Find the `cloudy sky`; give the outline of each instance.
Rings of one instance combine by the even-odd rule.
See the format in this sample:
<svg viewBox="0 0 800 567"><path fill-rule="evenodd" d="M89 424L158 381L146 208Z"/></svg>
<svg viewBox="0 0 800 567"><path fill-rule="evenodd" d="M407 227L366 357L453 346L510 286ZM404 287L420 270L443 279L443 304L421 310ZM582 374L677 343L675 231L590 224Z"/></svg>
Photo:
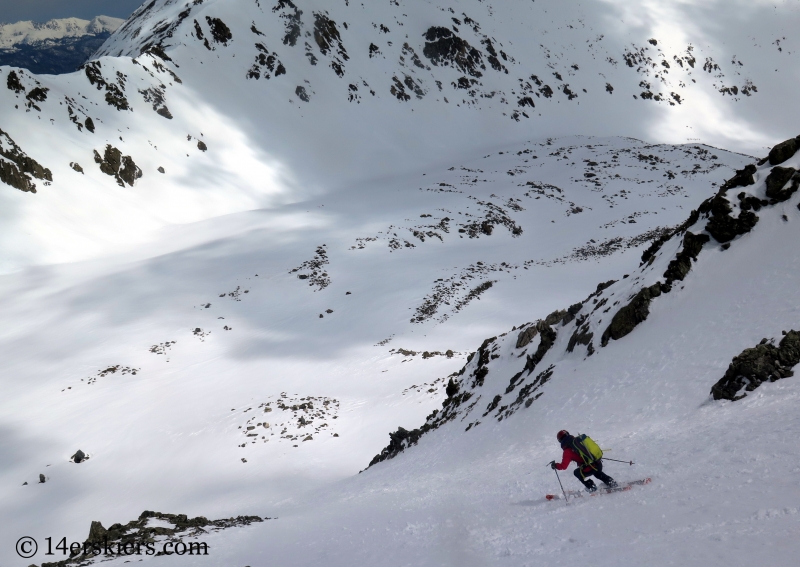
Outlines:
<svg viewBox="0 0 800 567"><path fill-rule="evenodd" d="M142 4L143 0L0 0L0 23L10 23L22 20L46 21L53 18L76 17L87 19L100 15L104 15L122 18L126 18L137 8Z"/></svg>

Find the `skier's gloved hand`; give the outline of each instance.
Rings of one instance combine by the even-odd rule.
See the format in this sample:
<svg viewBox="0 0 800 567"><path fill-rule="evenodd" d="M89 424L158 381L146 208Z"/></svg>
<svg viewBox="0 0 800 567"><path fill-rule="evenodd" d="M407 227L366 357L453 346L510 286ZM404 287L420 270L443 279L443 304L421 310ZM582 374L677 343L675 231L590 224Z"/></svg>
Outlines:
<svg viewBox="0 0 800 567"><path fill-rule="evenodd" d="M550 464L551 469L556 470L557 466L555 462L556 461L552 461L548 464Z"/></svg>

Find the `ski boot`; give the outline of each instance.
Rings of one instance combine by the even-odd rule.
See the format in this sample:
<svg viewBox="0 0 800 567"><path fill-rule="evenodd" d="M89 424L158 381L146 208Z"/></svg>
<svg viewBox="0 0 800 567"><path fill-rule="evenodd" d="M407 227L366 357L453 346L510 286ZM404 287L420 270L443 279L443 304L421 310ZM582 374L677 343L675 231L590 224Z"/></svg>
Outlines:
<svg viewBox="0 0 800 567"><path fill-rule="evenodd" d="M597 491L597 487L593 481L589 480L584 483L584 484L588 493L593 493Z"/></svg>

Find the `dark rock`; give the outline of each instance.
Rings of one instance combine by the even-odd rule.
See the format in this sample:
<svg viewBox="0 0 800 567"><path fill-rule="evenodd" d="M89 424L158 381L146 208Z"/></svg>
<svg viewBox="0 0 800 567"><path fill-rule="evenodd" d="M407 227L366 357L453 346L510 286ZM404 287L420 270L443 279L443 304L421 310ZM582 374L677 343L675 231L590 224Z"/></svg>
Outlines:
<svg viewBox="0 0 800 567"><path fill-rule="evenodd" d="M595 294L598 294L617 282L617 280L609 280L609 281L601 283L598 284L596 288Z"/></svg>
<svg viewBox="0 0 800 567"><path fill-rule="evenodd" d="M90 543L102 543L104 539L108 536L108 530L105 529L99 521L91 521L90 527L89 534L86 541Z"/></svg>
<svg viewBox="0 0 800 567"><path fill-rule="evenodd" d="M121 163L121 167L118 173L119 179L131 186L133 186L136 180L142 177L143 173L130 156L123 156Z"/></svg>
<svg viewBox="0 0 800 567"><path fill-rule="evenodd" d="M163 174L165 173L165 169L164 168L160 166L161 167L158 167L157 171Z"/></svg>
<svg viewBox="0 0 800 567"><path fill-rule="evenodd" d="M755 174L757 170L756 166L752 164L748 164L743 170L737 170L735 175L721 186L721 189L725 191L732 188L748 186L755 184L754 174Z"/></svg>
<svg viewBox="0 0 800 567"><path fill-rule="evenodd" d="M683 232L696 223L699 218L700 213L699 209L691 212L689 217L687 220L674 230L665 232L661 237L652 242L648 248L642 255L641 260L641 264L653 261L656 254L664 244L677 234Z"/></svg>
<svg viewBox="0 0 800 567"><path fill-rule="evenodd" d="M206 20L211 30L213 40L227 46L227 42L232 39L232 33L228 26L221 20L217 18L213 18L206 16Z"/></svg>
<svg viewBox="0 0 800 567"><path fill-rule="evenodd" d="M91 117L87 117L85 121L85 126L90 133L94 133L95 131L95 126L93 121Z"/></svg>
<svg viewBox="0 0 800 567"><path fill-rule="evenodd" d="M478 387L482 387L484 383L486 375L488 375L489 369L483 366L476 370L474 376L474 380L472 386L473 388Z"/></svg>
<svg viewBox="0 0 800 567"><path fill-rule="evenodd" d="M46 100L49 89L41 87L36 87L26 94L26 99L33 102L42 102Z"/></svg>
<svg viewBox="0 0 800 567"><path fill-rule="evenodd" d="M516 348L519 349L524 347L528 345L538 333L537 325L530 325L519 334L516 344Z"/></svg>
<svg viewBox="0 0 800 567"><path fill-rule="evenodd" d="M776 145L771 150L768 157L770 165L778 165L793 157L800 147L800 139L796 138L792 138Z"/></svg>
<svg viewBox="0 0 800 567"><path fill-rule="evenodd" d="M582 308L584 303L577 303L570 306L561 320L561 325L565 326L571 322Z"/></svg>
<svg viewBox="0 0 800 567"><path fill-rule="evenodd" d="M713 198L702 205L700 210L707 208L710 213L711 217L705 228L708 233L721 244L729 241L739 235L747 233L757 224L759 217L750 211L741 211L737 219L731 216L732 209L728 200L722 191Z"/></svg>
<svg viewBox="0 0 800 567"><path fill-rule="evenodd" d="M24 192L36 193L36 186L31 177L48 181L53 181L52 172L41 165L23 152L10 136L0 129L0 139L4 139L4 143L0 145L0 155L10 161L0 160L0 181Z"/></svg>
<svg viewBox="0 0 800 567"><path fill-rule="evenodd" d="M459 384L452 379L454 378L450 378L446 387L445 392L448 398L451 398L457 394L459 390Z"/></svg>
<svg viewBox="0 0 800 567"><path fill-rule="evenodd" d="M39 483L44 483L46 482L46 478L45 475L41 474L39 474Z"/></svg>
<svg viewBox="0 0 800 567"><path fill-rule="evenodd" d="M735 401L743 398L763 383L767 381L773 382L779 379L793 376L792 368L800 362L800 333L791 329L785 335L777 347L764 339L757 347L745 349L739 356L734 357L725 374L712 388L710 393L715 400L724 399Z"/></svg>
<svg viewBox="0 0 800 567"><path fill-rule="evenodd" d="M21 83L17 74L16 71L10 71L7 78L7 88L13 91L17 94L24 92L24 87Z"/></svg>
<svg viewBox="0 0 800 567"><path fill-rule="evenodd" d="M143 53L149 53L154 55L160 58L164 61L173 61L166 53L161 45L154 45L145 50Z"/></svg>
<svg viewBox="0 0 800 567"><path fill-rule="evenodd" d="M539 345L535 353L526 357L526 364L524 368L528 373L528 375L532 373L536 366L544 357L554 343L557 337L557 332L543 321L539 321L536 325L541 336Z"/></svg>
<svg viewBox="0 0 800 567"><path fill-rule="evenodd" d="M206 144L202 141L198 140L197 147L200 151L206 152L207 150L208 149Z"/></svg>
<svg viewBox="0 0 800 567"><path fill-rule="evenodd" d="M116 175L120 167L122 155L120 150L107 144L104 157L99 163L101 171L106 174L112 176ZM97 154L96 153L95 160L97 163Z"/></svg>
<svg viewBox="0 0 800 567"><path fill-rule="evenodd" d="M70 162L70 166L73 170L82 174L85 173L83 169L79 164L75 162Z"/></svg>
<svg viewBox="0 0 800 567"><path fill-rule="evenodd" d="M556 310L550 314L544 319L544 323L551 326L556 325L562 321L567 315L567 310Z"/></svg>
<svg viewBox="0 0 800 567"><path fill-rule="evenodd" d="M649 306L652 299L661 295L661 284L657 283L649 287L646 287L639 291L630 302L630 303L620 309L614 316L610 324L603 334L601 340L601 345L605 347L610 339L618 340L628 334L639 324L645 320L649 315Z"/></svg>
<svg viewBox="0 0 800 567"><path fill-rule="evenodd" d="M131 156L123 156L120 150L110 145L106 145L103 157L94 149L94 161L99 164L101 171L107 175L115 177L117 184L123 187L126 182L130 187L134 185L136 180L142 177L143 174L140 168L136 165Z"/></svg>
<svg viewBox="0 0 800 567"><path fill-rule="evenodd" d="M381 452L373 458L369 465L369 467L385 460L393 458L407 447L417 442L423 431L416 429L409 431L399 426L397 431L389 434L390 438L390 442L388 446L384 448Z"/></svg>
<svg viewBox="0 0 800 567"><path fill-rule="evenodd" d="M684 235L683 244L683 248L669 264L667 269L664 274L666 281L666 285L671 285L672 282L676 280L682 281L691 269L691 260L697 260L697 256L706 242L710 241L710 237L704 234L696 235L687 231Z"/></svg>
<svg viewBox="0 0 800 567"><path fill-rule="evenodd" d="M295 92L298 97L299 98L304 102L308 102L310 101L310 97L306 91L305 87L301 86L297 86Z"/></svg>
<svg viewBox="0 0 800 567"><path fill-rule="evenodd" d="M581 326L577 326L568 343L567 352L573 352L575 347L579 344L589 346L593 338L593 333L589 332L589 325L587 324Z"/></svg>
<svg viewBox="0 0 800 567"><path fill-rule="evenodd" d="M454 34L450 29L442 27L430 27L424 35L426 42L422 52L434 65L441 66L451 65L463 72L475 77L482 77L481 71L486 68L482 61L481 52L471 46L468 42Z"/></svg>
<svg viewBox="0 0 800 567"><path fill-rule="evenodd" d="M82 461L86 459L86 455L83 451L79 449L71 458L74 463L81 463Z"/></svg>
<svg viewBox="0 0 800 567"><path fill-rule="evenodd" d="M122 111L129 110L130 106L121 89L115 84L109 84L106 85L105 101L111 106L115 107L117 110Z"/></svg>
<svg viewBox="0 0 800 567"><path fill-rule="evenodd" d="M787 168L776 166L771 171L766 180L766 196L779 202L787 201L797 189L800 184L800 176L794 168ZM792 183L789 187L783 189L791 179Z"/></svg>
<svg viewBox="0 0 800 567"><path fill-rule="evenodd" d="M323 56L332 51L336 51L341 58L346 61L349 57L342 42L340 34L335 21L331 20L327 15L320 13L314 13L315 21L313 37Z"/></svg>
<svg viewBox="0 0 800 567"><path fill-rule="evenodd" d="M484 417L498 406L502 398L502 396L500 395L496 395L493 399L488 405L486 410L483 415Z"/></svg>

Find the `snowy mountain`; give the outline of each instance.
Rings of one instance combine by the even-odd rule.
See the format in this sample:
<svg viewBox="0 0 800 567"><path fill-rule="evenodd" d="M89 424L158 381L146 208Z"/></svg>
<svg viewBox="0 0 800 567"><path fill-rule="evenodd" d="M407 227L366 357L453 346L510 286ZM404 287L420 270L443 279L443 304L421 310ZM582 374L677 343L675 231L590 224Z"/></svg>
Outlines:
<svg viewBox="0 0 800 567"><path fill-rule="evenodd" d="M22 226L44 223L50 228L33 234L4 226L2 241L14 240L14 250L4 249L6 270L32 263L86 259L150 237L156 228L301 199L357 182L405 173L482 152L488 147L567 134L630 136L657 142L682 143L699 141L748 153L762 152L769 140L787 138L795 129L791 122L764 108L790 108L797 65L794 36L786 32L800 17L793 2L767 13L742 5L741 12L716 14L713 23L682 3L670 4L666 13L628 3L610 4L599 0L581 5L539 1L524 5L442 1L410 6L402 2L352 3L235 2L224 0L186 3L158 0L143 5L105 44L96 59L77 74L40 78L12 68L0 71L3 130L27 156L51 171L52 181L24 173L38 194L3 193L4 209L21 210ZM125 157L143 174L119 189L113 165L100 170L107 149ZM778 39L744 40L752 18ZM636 23L621 28L619 18Z"/></svg>
<svg viewBox="0 0 800 567"><path fill-rule="evenodd" d="M88 35L95 35L114 32L125 21L120 19L106 16L98 16L90 20L75 18L54 19L43 23L28 21L0 24L0 49L6 50L24 45L34 45L54 42L60 40Z"/></svg>
<svg viewBox="0 0 800 567"><path fill-rule="evenodd" d="M797 527L796 438L797 284L798 159L794 105L796 4L737 4L737 11L675 2L495 3L484 1L374 2L156 0L143 4L78 73L44 77L16 68L0 67L0 187L5 221L0 229L0 350L2 358L0 509L3 564L39 565L68 559L57 544L141 543L137 556L79 557L76 562L242 565L530 565L549 562L611 565L790 563ZM563 428L592 435L614 460L605 469L622 482L651 476L653 482L627 492L570 502L544 500L560 486L545 464L561 455L554 434ZM179 542L209 545L209 556L154 554ZM39 552L22 560L13 549L23 535L36 538ZM579 487L568 473L564 488Z"/></svg>
<svg viewBox="0 0 800 567"><path fill-rule="evenodd" d="M56 19L43 23L28 21L18 22L11 24L0 24L0 65L25 68L36 74L58 74L74 72L93 54L125 20L103 16L98 16L89 21L76 18Z"/></svg>

